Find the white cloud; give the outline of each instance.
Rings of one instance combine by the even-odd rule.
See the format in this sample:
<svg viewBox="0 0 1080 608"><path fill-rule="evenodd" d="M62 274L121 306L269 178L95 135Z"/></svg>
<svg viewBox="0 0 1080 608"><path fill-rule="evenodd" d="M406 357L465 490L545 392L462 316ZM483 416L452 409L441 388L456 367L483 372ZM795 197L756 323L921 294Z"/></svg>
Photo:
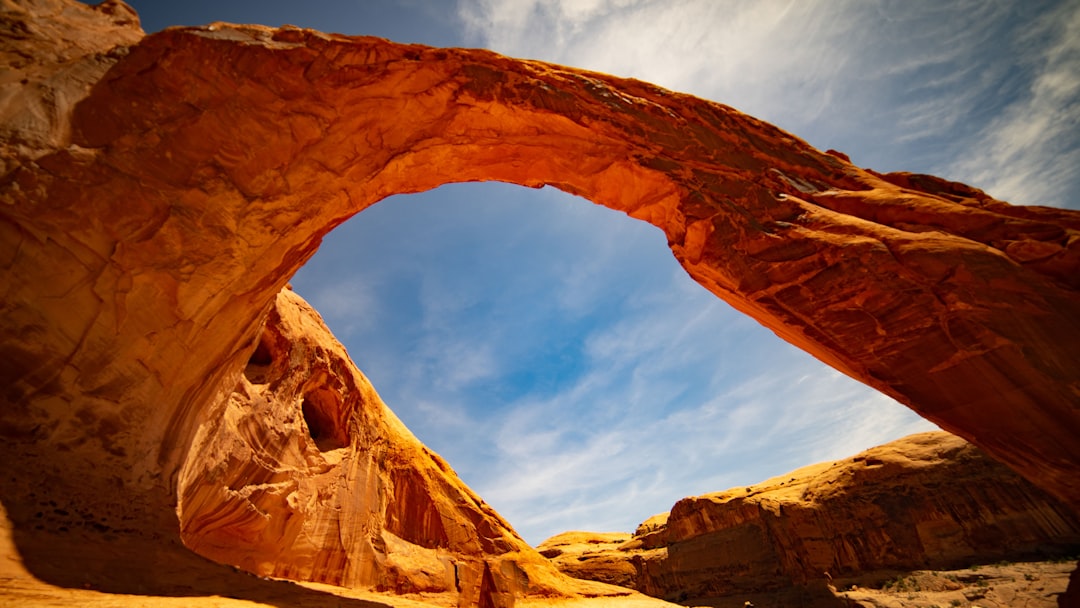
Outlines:
<svg viewBox="0 0 1080 608"><path fill-rule="evenodd" d="M790 130L819 146L838 148L876 169L929 172L967 181L1004 199L1027 204L1073 204L1080 162L1080 111L1077 99L1080 4L964 1L945 3L875 3L835 0L737 2L733 0L642 0L634 2L558 2L477 0L461 2L458 12L474 42L506 54L534 58L641 79L731 105ZM1018 100L1009 100L1024 71L1037 70L1029 91Z"/></svg>
<svg viewBox="0 0 1080 608"><path fill-rule="evenodd" d="M433 387L441 392L455 392L476 381L497 376L499 372L499 365L493 351L494 347L481 338L466 342L455 341L451 342L434 340L426 342L418 354L422 363L422 375L431 379Z"/></svg>
<svg viewBox="0 0 1080 608"><path fill-rule="evenodd" d="M1034 47L1031 52L1037 56L1030 59L1034 75L1030 86L1023 96L1003 110L979 135L951 170L961 178L979 184L997 197L1022 204L1054 204L1080 208L1074 195L1080 164L1080 3L1070 2L1043 18L1027 35L1032 40L1046 41L1043 47Z"/></svg>
<svg viewBox="0 0 1080 608"><path fill-rule="evenodd" d="M328 324L332 324L339 338L343 338L356 332L369 329L378 321L380 310L380 302L370 282L360 275L348 275L339 280L320 283L307 298Z"/></svg>
<svg viewBox="0 0 1080 608"><path fill-rule="evenodd" d="M807 85L845 68L846 56L835 47L853 28L847 1L822 3L781 1L741 2L702 0L592 3L588 10L573 15L564 10L538 10L537 3L490 0L461 3L460 15L477 41L506 54L541 59L650 81L672 89L694 93L767 116L771 109L784 108L812 119L832 95L831 89L812 90Z"/></svg>
<svg viewBox="0 0 1080 608"><path fill-rule="evenodd" d="M582 432L579 420L531 403L527 416L518 411L499 430L499 448L488 474L474 481L474 487L534 544L562 530L587 528L586 522L593 522L594 529L629 531L653 513L667 510L678 498L754 483L813 462L844 457L902 435L936 428L887 398L838 375L793 382L793 375L810 370L802 366L791 371L758 375L734 393L744 392L744 397L724 395L698 403L688 403L665 418L652 419L645 408L626 407L633 412L622 418L614 415ZM588 406L568 396L566 409ZM634 398L609 385L619 397Z"/></svg>

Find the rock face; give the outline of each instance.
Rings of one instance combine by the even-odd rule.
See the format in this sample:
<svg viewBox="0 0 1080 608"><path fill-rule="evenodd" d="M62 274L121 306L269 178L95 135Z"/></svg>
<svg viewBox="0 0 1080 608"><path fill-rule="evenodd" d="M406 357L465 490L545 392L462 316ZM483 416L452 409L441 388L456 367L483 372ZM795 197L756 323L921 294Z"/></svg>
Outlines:
<svg viewBox="0 0 1080 608"><path fill-rule="evenodd" d="M420 444L386 407L315 312L297 295L286 289L277 296L253 354L223 411L201 425L179 477L179 517L183 542L197 553L260 575L406 593L453 594L462 606L480 605L482 597L507 606L515 595L556 595L569 589L552 567L521 540L503 520L461 482L447 464Z"/></svg>
<svg viewBox="0 0 1080 608"><path fill-rule="evenodd" d="M554 536L544 541L537 547L541 554L553 561L562 572L579 579L596 581L636 589L643 579L638 567L642 560L637 557L641 552L639 543L634 542L637 534L570 531ZM668 517L666 513L662 515L663 522Z"/></svg>
<svg viewBox="0 0 1080 608"><path fill-rule="evenodd" d="M840 461L810 466L753 486L680 500L669 513L649 519L632 536L573 532L554 537L541 544L539 550L572 576L627 586L669 600L718 597L834 582L841 588L845 579L926 569L952 569L980 563L1071 555L1080 545L1080 516L967 442L946 432L916 434Z"/></svg>
<svg viewBox="0 0 1080 608"><path fill-rule="evenodd" d="M292 524L241 519L235 501L274 502L296 478L228 462L229 454L256 453L239 444L220 454L209 471L191 458L231 424L245 390L255 408L271 399L253 379L243 380L277 294L333 227L387 196L463 181L495 180L563 189L656 225L666 233L673 254L699 283L791 342L979 445L1074 507L1080 506L1080 267L1080 213L1007 205L975 189L927 176L874 174L730 108L634 81L471 50L429 48L294 29L223 25L169 30L144 38L133 12L117 0L93 8L69 0L7 0L0 10L0 266L0 361L0 460L8 464L0 488L25 563L41 576L72 584L101 584L122 567L147 574L139 583L183 590L161 578L179 546L178 500L187 541L211 555L224 556L222 534L244 534L254 553L227 557L260 572L258 526L313 535L274 548L282 563L339 559L341 548L328 546L333 518L290 505L305 521ZM384 520L388 553L439 543L434 511L393 504L411 491L397 478L370 509ZM327 392L291 380L282 386L309 400L307 425L327 447L343 443L342 429L319 417L328 410ZM366 570L381 548L360 546L363 566L342 565L342 581L414 581L407 568ZM359 470L344 473L297 443L284 438L308 474L365 478ZM244 482L227 496L192 485L205 471ZM518 589L519 569L487 569L487 589ZM238 476L268 475L261 490ZM490 594L480 604L509 602L507 595ZM289 576L323 576L298 565ZM127 559L112 548L132 542Z"/></svg>

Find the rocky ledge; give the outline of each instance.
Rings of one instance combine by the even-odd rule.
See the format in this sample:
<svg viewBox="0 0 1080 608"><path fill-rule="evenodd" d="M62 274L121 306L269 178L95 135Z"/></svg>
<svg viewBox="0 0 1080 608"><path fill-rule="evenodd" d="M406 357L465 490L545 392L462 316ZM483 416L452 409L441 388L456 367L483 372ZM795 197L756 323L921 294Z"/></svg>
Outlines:
<svg viewBox="0 0 1080 608"><path fill-rule="evenodd" d="M963 439L941 431L914 435L866 451L847 459L809 466L754 485L680 500L670 512L652 517L631 534L564 533L541 543L539 551L570 576L625 586L671 601L746 595L769 591L785 593L795 588L811 593L886 580L906 571L954 569L993 562L1050 559L1074 554L1080 547L1080 519L1072 511Z"/></svg>

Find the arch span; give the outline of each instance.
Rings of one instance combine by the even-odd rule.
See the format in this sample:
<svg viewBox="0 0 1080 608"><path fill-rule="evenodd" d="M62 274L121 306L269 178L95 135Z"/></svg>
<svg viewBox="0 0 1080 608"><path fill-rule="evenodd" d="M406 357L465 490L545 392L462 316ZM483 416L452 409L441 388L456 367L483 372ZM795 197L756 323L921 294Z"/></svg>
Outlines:
<svg viewBox="0 0 1080 608"><path fill-rule="evenodd" d="M116 497L118 510L168 511L175 495L176 475L199 424L218 413L259 343L260 322L289 278L314 252L322 236L349 217L391 194L422 191L448 182L498 180L529 186L554 186L660 227L683 268L707 289L831 366L893 397L932 421L974 442L1076 508L1080 503L1080 213L1009 205L967 186L917 174L882 175L855 167L840 153L821 153L790 134L727 107L639 82L471 50L430 48L300 30L216 25L166 31L112 48L101 41L43 59L24 86L53 87L53 108L40 120L13 123L4 142L9 162L3 195L5 289L6 424L9 456L32 455L25 479L42 470L64 482L100 478L144 495L143 505Z"/></svg>

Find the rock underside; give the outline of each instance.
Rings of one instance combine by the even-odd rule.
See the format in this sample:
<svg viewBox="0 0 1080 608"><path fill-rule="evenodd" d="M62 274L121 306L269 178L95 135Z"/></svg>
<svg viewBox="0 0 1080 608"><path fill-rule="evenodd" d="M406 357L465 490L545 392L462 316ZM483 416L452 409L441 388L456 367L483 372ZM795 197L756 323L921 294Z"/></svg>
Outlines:
<svg viewBox="0 0 1080 608"><path fill-rule="evenodd" d="M916 434L843 460L809 466L755 485L679 500L670 512L649 518L633 534L570 532L550 538L537 548L564 572L575 577L619 585L672 601L746 597L765 592L778 596L817 592L826 606L833 599L827 588L874 585L908 572L950 570L988 563L1061 559L1080 551L1080 516L964 440L944 432Z"/></svg>
<svg viewBox="0 0 1080 608"><path fill-rule="evenodd" d="M655 225L665 233L673 254L696 281L786 340L974 443L1074 509L1080 505L1080 213L1059 209L1011 206L973 188L928 176L873 173L730 108L635 81L472 50L431 48L296 29L218 24L143 35L133 10L116 0L92 8L70 0L5 0L0 6L0 331L0 463L0 495L22 566L40 580L68 588L181 597L245 592L249 598L275 597L252 578L203 563L182 546L255 573L384 589L451 594L462 605L495 606L613 592L575 582L553 570L392 418L359 373L339 370L344 354L290 333L319 323L285 315L283 287L333 227L385 197L462 181L500 180L531 187L554 186Z"/></svg>

